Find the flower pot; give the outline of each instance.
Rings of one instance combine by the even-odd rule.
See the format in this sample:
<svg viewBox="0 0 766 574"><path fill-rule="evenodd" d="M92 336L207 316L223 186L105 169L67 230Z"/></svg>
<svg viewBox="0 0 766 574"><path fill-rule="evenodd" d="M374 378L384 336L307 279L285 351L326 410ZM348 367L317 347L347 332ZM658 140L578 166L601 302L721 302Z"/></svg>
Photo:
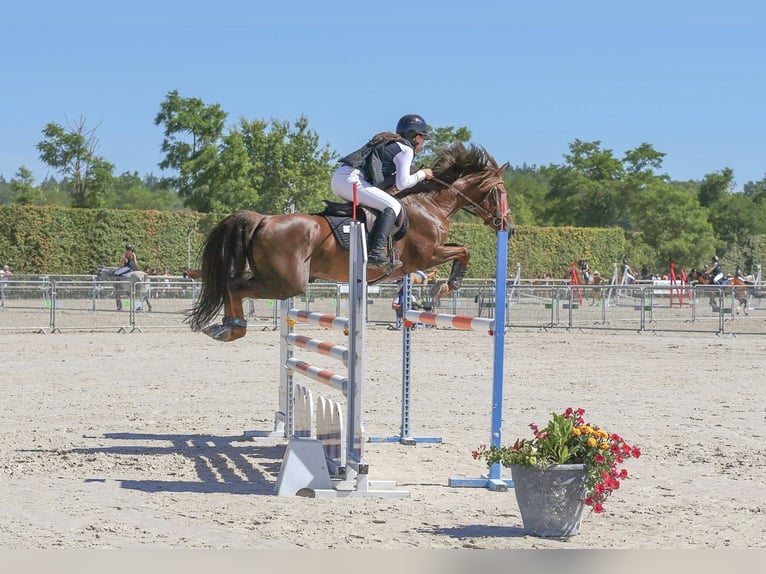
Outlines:
<svg viewBox="0 0 766 574"><path fill-rule="evenodd" d="M585 483L585 472L583 464L552 465L544 469L534 466L514 465L510 467L517 501L521 514L524 528L529 534L542 537L564 537L578 534L584 511Z"/></svg>

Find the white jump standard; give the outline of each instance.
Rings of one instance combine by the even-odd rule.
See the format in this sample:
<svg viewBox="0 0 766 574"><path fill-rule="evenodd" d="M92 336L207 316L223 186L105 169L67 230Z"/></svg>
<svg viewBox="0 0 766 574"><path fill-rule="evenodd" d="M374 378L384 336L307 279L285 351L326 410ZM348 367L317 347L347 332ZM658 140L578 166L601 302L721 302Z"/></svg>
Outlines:
<svg viewBox="0 0 766 574"><path fill-rule="evenodd" d="M282 496L335 497L379 496L384 497L409 497L409 491L394 490L395 481L369 481L369 467L363 459L364 375L364 352L367 294L366 273L366 250L364 230L360 223L352 223L350 234L349 293L349 319L287 308L293 301L284 302L280 312L282 324L280 406L284 413L277 413L275 434L282 425L289 439L276 486L277 494ZM338 402L320 397L314 402L311 392L301 385L293 384L294 374L300 374L340 391L346 399L346 417L342 417ZM348 348L293 333L295 323L313 323L329 329L341 330L348 338ZM348 370L344 376L294 358L295 347L339 360Z"/></svg>

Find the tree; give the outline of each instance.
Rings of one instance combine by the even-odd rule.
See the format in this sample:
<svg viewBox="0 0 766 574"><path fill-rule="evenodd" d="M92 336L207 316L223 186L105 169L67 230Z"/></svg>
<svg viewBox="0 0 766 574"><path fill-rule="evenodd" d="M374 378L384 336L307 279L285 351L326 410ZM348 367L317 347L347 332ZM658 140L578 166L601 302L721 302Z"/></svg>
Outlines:
<svg viewBox="0 0 766 574"><path fill-rule="evenodd" d="M662 182L656 182L644 191L638 200L636 212L636 228L640 230L640 240L650 247L655 260L651 263L664 269L672 262L688 267L697 266L701 262L709 259L715 248L716 241L712 226L707 218L707 210L700 205L695 195Z"/></svg>
<svg viewBox="0 0 766 574"><path fill-rule="evenodd" d="M293 125L272 119L268 125L264 121L240 122L239 129L250 163L250 180L252 187L259 190L255 208L264 213L287 213L293 211L303 212L319 210L322 206L322 200L333 197L329 185L333 169L331 160L337 156L327 145L321 146L317 132L310 129L308 119L302 115Z"/></svg>
<svg viewBox="0 0 766 574"><path fill-rule="evenodd" d="M429 126L431 133L431 138L425 142L424 146L418 157L419 162L426 166L432 166L436 151L440 148L451 144L457 141L465 143L470 141L472 134L468 128L464 127L455 128L452 126L434 128Z"/></svg>
<svg viewBox="0 0 766 574"><path fill-rule="evenodd" d="M147 176L143 181L135 171L131 173L126 172L115 178L106 199L105 207L116 209L151 210L174 210L181 207L181 201L175 194L161 185L155 177Z"/></svg>
<svg viewBox="0 0 766 574"><path fill-rule="evenodd" d="M624 211L620 195L619 183L624 175L622 163L614 156L612 151L601 149L601 141L585 142L578 139L569 145L570 153L564 155L566 162L564 166L552 166L546 169L546 173L550 175L550 189L546 198L549 203L547 215L555 225L572 225L588 227L606 227L615 226L624 221Z"/></svg>
<svg viewBox="0 0 766 574"><path fill-rule="evenodd" d="M755 202L760 203L766 201L766 175L761 180L754 182L751 181L746 183L743 190L744 195L752 198Z"/></svg>
<svg viewBox="0 0 766 574"><path fill-rule="evenodd" d="M10 184L14 197L14 203L22 205L44 205L44 197L42 191L34 186L34 175L27 167L21 166L16 173Z"/></svg>
<svg viewBox="0 0 766 574"><path fill-rule="evenodd" d="M548 224L545 214L545 197L549 189L546 177L536 168L524 165L506 170L504 174L504 184L508 193L508 204L512 212L514 223L521 225L537 225L544 226Z"/></svg>
<svg viewBox="0 0 766 574"><path fill-rule="evenodd" d="M700 185L698 193L700 204L704 207L710 207L734 188L734 171L730 168L725 168L717 172L706 174L704 179Z"/></svg>
<svg viewBox="0 0 766 574"><path fill-rule="evenodd" d="M164 125L164 137L161 148L166 157L159 164L160 168L176 170L177 176L164 179L168 189L174 190L183 199L186 206L199 211L211 211L211 205L208 195L214 182L211 178L215 173L218 162L218 146L223 135L224 123L227 115L218 104L207 105L198 98L181 98L176 90L168 93L154 120L155 125Z"/></svg>
<svg viewBox="0 0 766 574"><path fill-rule="evenodd" d="M332 171L331 161L336 154L326 146L320 146L318 135L310 129L308 119L302 116L292 125L288 122L239 119L239 124L225 132L223 124L226 115L218 105L208 107L201 100L180 98L176 92L170 92L154 122L165 126L165 137L162 148L165 153L161 168L178 170L178 176L166 180L184 200L187 207L219 217L238 209L253 209L269 214L321 209L321 199L330 197L329 183Z"/></svg>
<svg viewBox="0 0 766 574"><path fill-rule="evenodd" d="M70 125L68 130L56 123L48 123L42 133L46 138L37 144L40 159L68 178L73 207L99 207L104 201L104 196L112 178L113 165L95 153L98 147L98 141L95 135L96 128L87 129L85 119L81 117L77 123Z"/></svg>

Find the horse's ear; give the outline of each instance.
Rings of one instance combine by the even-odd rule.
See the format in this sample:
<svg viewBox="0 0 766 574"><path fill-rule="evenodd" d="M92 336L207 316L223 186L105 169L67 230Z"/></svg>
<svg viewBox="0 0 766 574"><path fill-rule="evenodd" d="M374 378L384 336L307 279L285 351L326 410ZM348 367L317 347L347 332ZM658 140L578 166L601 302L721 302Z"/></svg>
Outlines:
<svg viewBox="0 0 766 574"><path fill-rule="evenodd" d="M509 166L509 162L507 162L498 168L497 176L501 176L504 172Z"/></svg>

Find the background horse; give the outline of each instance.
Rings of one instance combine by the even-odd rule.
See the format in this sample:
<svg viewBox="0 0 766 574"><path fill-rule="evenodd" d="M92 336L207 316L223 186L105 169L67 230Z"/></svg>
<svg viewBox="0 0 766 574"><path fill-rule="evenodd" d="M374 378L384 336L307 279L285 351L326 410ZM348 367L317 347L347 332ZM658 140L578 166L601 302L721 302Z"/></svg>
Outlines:
<svg viewBox="0 0 766 574"><path fill-rule="evenodd" d="M119 267L99 267L96 276L96 281L112 282L114 288L114 292L116 303L116 308L119 312L123 306L122 301L123 297L130 297L131 292L137 283L145 281L147 277L146 273L142 271L132 271L120 276L115 276L114 273ZM136 293L136 301L140 301L147 306L148 310L151 311L151 304L149 300L148 291L142 290Z"/></svg>
<svg viewBox="0 0 766 574"><path fill-rule="evenodd" d="M202 289L196 305L186 314L194 331L200 330L219 341L232 341L246 335L246 324L241 299L284 299L304 293L310 280L349 281L349 253L336 238L328 220L321 215L300 213L280 215L266 215L242 209L219 222L206 239L201 256ZM405 212L409 225L405 235L394 242L393 249L404 265L394 271L367 269L368 281L395 280L418 270L426 271L450 261L454 262L450 275L440 294L460 288L471 255L466 247L447 243L451 218L461 209L467 209L496 231L502 227L512 232L513 224L505 202L506 193L502 175L508 164L501 166L481 147L456 143L438 150L433 166L434 177L396 194ZM205 325L214 318L223 306L224 317L222 325Z"/></svg>
<svg viewBox="0 0 766 574"><path fill-rule="evenodd" d="M723 290L724 295L733 293L735 298L738 302L736 314L743 310L745 315L748 315L748 303L747 282L739 277L725 279L726 283L719 285ZM708 273L693 268L688 275L687 279L691 283L697 283L705 285L713 285L712 278ZM715 294L711 294L710 301L711 307L716 307L719 302Z"/></svg>
<svg viewBox="0 0 766 574"><path fill-rule="evenodd" d="M568 278L573 290L578 288L574 285L590 287L582 290L582 291L591 296L591 306L599 304L602 298L603 292L603 286L608 284L607 280L601 275L599 271L592 271L590 274L590 280L586 282L579 266L572 265ZM579 298L581 292L577 291Z"/></svg>

